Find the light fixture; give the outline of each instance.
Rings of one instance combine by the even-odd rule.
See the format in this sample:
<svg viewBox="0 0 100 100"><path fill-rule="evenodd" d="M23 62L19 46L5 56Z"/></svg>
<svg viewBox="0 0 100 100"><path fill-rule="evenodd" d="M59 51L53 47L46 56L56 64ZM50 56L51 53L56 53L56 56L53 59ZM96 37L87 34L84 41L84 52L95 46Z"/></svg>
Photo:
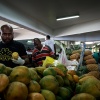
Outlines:
<svg viewBox="0 0 100 100"><path fill-rule="evenodd" d="M32 40L28 40L27 43L28 44L32 44L33 43Z"/></svg>
<svg viewBox="0 0 100 100"><path fill-rule="evenodd" d="M78 15L74 15L76 16L71 16L60 18L55 19L57 20L57 21L69 19L81 17Z"/></svg>
<svg viewBox="0 0 100 100"><path fill-rule="evenodd" d="M80 43L80 41L75 42L76 45L79 45Z"/></svg>
<svg viewBox="0 0 100 100"><path fill-rule="evenodd" d="M19 27L17 28L13 28L13 30L18 30L23 29L25 28L21 28Z"/></svg>
<svg viewBox="0 0 100 100"><path fill-rule="evenodd" d="M95 42L85 42L85 44L93 44Z"/></svg>

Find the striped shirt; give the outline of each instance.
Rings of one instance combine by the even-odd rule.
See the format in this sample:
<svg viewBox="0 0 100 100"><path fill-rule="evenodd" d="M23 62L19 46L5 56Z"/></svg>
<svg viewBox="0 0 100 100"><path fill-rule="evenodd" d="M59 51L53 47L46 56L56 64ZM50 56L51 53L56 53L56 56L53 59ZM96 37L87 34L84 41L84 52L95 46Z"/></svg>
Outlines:
<svg viewBox="0 0 100 100"><path fill-rule="evenodd" d="M43 62L41 61L45 60L46 56L53 56L54 54L49 46L43 46L41 50L38 50L36 47L33 51L32 56L32 61L36 63L38 66L43 64Z"/></svg>

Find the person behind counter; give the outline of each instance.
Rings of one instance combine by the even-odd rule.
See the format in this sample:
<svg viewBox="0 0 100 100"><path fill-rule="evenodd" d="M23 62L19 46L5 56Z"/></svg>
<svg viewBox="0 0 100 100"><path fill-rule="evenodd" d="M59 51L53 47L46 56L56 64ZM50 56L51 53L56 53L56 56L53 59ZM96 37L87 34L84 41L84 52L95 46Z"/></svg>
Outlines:
<svg viewBox="0 0 100 100"><path fill-rule="evenodd" d="M40 40L38 38L34 38L36 39L33 39L34 45L35 47L32 53L32 62L34 63L35 67L41 66L43 64L42 61L45 60L46 56L49 56L54 58L55 57L53 52L50 47L46 45L42 45Z"/></svg>
<svg viewBox="0 0 100 100"><path fill-rule="evenodd" d="M13 28L9 25L3 25L2 27L1 25L1 30L0 35L1 35L0 50L0 63L1 63L7 66L12 68L19 65L23 65L29 63L29 60L27 55L26 50L23 44L17 41L13 40L14 36ZM12 59L12 53L14 52L18 52L19 56L18 60L16 60Z"/></svg>
<svg viewBox="0 0 100 100"><path fill-rule="evenodd" d="M56 57L56 48L55 43L53 39L52 40L48 34L46 37L45 45L49 46L51 48L55 55Z"/></svg>

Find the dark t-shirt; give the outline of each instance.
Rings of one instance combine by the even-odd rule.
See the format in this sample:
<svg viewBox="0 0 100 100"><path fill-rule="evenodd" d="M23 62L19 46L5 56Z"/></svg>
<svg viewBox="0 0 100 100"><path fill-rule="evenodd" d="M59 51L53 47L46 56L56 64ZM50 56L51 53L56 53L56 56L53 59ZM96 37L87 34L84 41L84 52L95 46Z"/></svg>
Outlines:
<svg viewBox="0 0 100 100"><path fill-rule="evenodd" d="M20 57L21 56L27 55L26 50L23 44L17 41L12 41L12 42L8 44L3 44L5 43L0 42L0 63L2 63L9 67L13 68L14 67L19 65L13 63L11 59L12 59L12 53L14 52L18 52Z"/></svg>

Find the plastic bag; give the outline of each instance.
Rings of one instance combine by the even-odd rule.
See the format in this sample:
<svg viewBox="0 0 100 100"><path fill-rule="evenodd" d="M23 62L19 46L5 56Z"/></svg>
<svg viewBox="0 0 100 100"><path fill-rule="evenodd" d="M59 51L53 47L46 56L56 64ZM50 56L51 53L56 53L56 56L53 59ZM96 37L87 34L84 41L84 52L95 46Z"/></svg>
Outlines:
<svg viewBox="0 0 100 100"><path fill-rule="evenodd" d="M66 67L71 66L78 66L79 62L78 64L78 61L74 60L72 61L67 59L67 55L66 55L64 47L62 45L60 46L62 50L62 51L60 55L59 54L58 62L66 66Z"/></svg>
<svg viewBox="0 0 100 100"><path fill-rule="evenodd" d="M72 60L74 61L70 61L72 67L73 66L78 66L79 64L77 60Z"/></svg>
<svg viewBox="0 0 100 100"><path fill-rule="evenodd" d="M43 60L43 65L41 66L46 67L53 64L55 60L55 59L52 58L48 56L47 55L45 60Z"/></svg>
<svg viewBox="0 0 100 100"><path fill-rule="evenodd" d="M61 46L60 46L62 50L61 53L62 54L59 54L58 62L66 66L67 66L68 62L67 64L68 61L65 51L64 47L63 47L61 43Z"/></svg>

